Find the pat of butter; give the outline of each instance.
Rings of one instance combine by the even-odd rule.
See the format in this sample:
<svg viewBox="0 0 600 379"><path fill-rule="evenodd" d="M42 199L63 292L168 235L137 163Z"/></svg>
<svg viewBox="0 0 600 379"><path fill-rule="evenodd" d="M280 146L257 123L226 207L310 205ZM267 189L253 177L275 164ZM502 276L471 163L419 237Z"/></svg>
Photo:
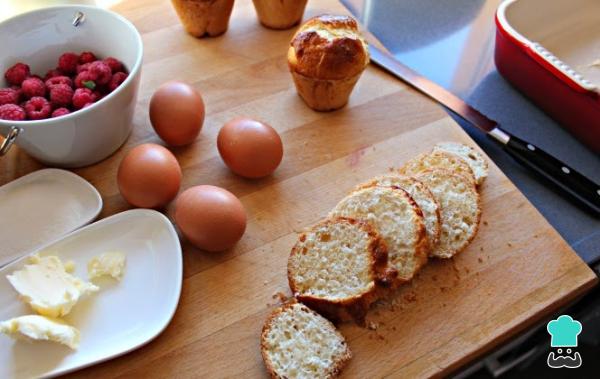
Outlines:
<svg viewBox="0 0 600 379"><path fill-rule="evenodd" d="M45 340L55 342L66 345L72 349L78 349L80 333L77 329L64 323L63 321L38 315L25 315L8 320L0 323L0 332L4 333L13 338L17 339L21 339L29 341L36 340Z"/></svg>
<svg viewBox="0 0 600 379"><path fill-rule="evenodd" d="M107 252L93 258L88 264L88 275L91 280L103 276L110 276L120 281L123 275L126 261L124 254L117 252Z"/></svg>
<svg viewBox="0 0 600 379"><path fill-rule="evenodd" d="M83 281L67 272L60 259L55 256L43 256L33 255L23 269L14 272L6 277L20 295L21 299L32 307L39 314L50 317L60 317L69 313L81 296L98 291L98 287L91 283Z"/></svg>

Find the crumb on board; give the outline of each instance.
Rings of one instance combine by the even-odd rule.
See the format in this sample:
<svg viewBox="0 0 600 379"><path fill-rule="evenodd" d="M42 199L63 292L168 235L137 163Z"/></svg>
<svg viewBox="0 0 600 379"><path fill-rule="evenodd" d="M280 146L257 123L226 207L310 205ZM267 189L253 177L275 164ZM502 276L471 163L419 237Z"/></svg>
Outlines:
<svg viewBox="0 0 600 379"><path fill-rule="evenodd" d="M483 263L483 259L480 257L479 256L478 261L479 263Z"/></svg>
<svg viewBox="0 0 600 379"><path fill-rule="evenodd" d="M513 246L509 241L507 244L508 247L512 247Z"/></svg>
<svg viewBox="0 0 600 379"><path fill-rule="evenodd" d="M395 170L395 168L393 167L388 167L389 172L394 172Z"/></svg>
<svg viewBox="0 0 600 379"><path fill-rule="evenodd" d="M278 302L283 303L284 303L289 299L287 295L280 291L273 294L272 298L277 300Z"/></svg>
<svg viewBox="0 0 600 379"><path fill-rule="evenodd" d="M468 275L470 273L470 269L467 267L465 267L465 271Z"/></svg>
<svg viewBox="0 0 600 379"><path fill-rule="evenodd" d="M437 275L432 275L432 279L434 282L437 281L438 278Z"/></svg>
<svg viewBox="0 0 600 379"><path fill-rule="evenodd" d="M404 294L403 298L405 301L410 303L415 302L417 298L416 293L412 292L407 292L409 293Z"/></svg>
<svg viewBox="0 0 600 379"><path fill-rule="evenodd" d="M264 280L263 283L264 286L268 285L269 282L266 280Z"/></svg>
<svg viewBox="0 0 600 379"><path fill-rule="evenodd" d="M486 226L488 226L488 222L487 221L483 221L483 225Z"/></svg>
<svg viewBox="0 0 600 379"><path fill-rule="evenodd" d="M371 330L377 330L379 326L377 323L370 321L369 321L367 325L368 329Z"/></svg>
<svg viewBox="0 0 600 379"><path fill-rule="evenodd" d="M480 251L484 251L483 247L480 247Z"/></svg>

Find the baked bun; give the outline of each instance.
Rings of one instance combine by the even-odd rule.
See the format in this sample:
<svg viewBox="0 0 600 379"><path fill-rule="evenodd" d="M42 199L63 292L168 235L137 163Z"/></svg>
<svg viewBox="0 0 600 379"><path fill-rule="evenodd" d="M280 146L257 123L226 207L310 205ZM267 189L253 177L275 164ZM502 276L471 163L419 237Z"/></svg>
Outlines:
<svg viewBox="0 0 600 379"><path fill-rule="evenodd" d="M441 258L450 258L463 250L475 236L478 230L481 212L481 200L473 180L462 174L439 168L433 168L417 174L416 178L425 184L433 194L440 206L441 226L441 232L439 244L430 252L430 256Z"/></svg>
<svg viewBox="0 0 600 379"><path fill-rule="evenodd" d="M415 274L427 261L428 251L428 245L422 212L410 196L403 190L397 187L370 187L355 191L340 201L330 213L330 217L347 217L362 220L369 223L380 234L388 249L388 258L390 267L396 269L398 273L395 285L404 283L412 279Z"/></svg>
<svg viewBox="0 0 600 379"><path fill-rule="evenodd" d="M351 358L352 354L344 338L331 322L302 304L292 302L275 309L265 322L261 335L261 351L264 363L271 378L287 378L306 379L319 378L330 379L338 376L342 369Z"/></svg>
<svg viewBox="0 0 600 379"><path fill-rule="evenodd" d="M419 207L423 214L429 249L431 249L438 244L440 233L440 218L439 205L430 190L423 183L412 177L401 176L396 174L388 174L379 176L359 185L357 189L367 188L376 186L391 187L398 187L407 192Z"/></svg>
<svg viewBox="0 0 600 379"><path fill-rule="evenodd" d="M356 20L348 16L321 15L310 19L303 25L299 29L294 36L288 50L288 64L298 91L300 95L311 108L321 111L333 110L342 107L346 104L354 86L369 62L368 44L360 34Z"/></svg>
<svg viewBox="0 0 600 379"><path fill-rule="evenodd" d="M476 184L476 178L471 168L467 162L457 155L444 151L438 150L428 153L421 154L409 160L409 161L399 169L400 174L407 176L415 176L421 172L431 169L440 168L449 170L455 173L461 174L468 179L474 184Z"/></svg>
<svg viewBox="0 0 600 379"><path fill-rule="evenodd" d="M288 262L288 278L290 289L297 299L330 319L337 320L354 319L361 323L371 303L376 300L380 287L389 285L395 278L396 271L387 268L387 248L379 235L368 223L348 218L339 217L324 220L300 235L296 244L292 249Z"/></svg>
<svg viewBox="0 0 600 379"><path fill-rule="evenodd" d="M233 8L234 0L172 0L172 3L187 33L196 37L217 36L225 33L228 27L229 19Z"/></svg>
<svg viewBox="0 0 600 379"><path fill-rule="evenodd" d="M302 18L308 0L253 0L254 5L260 22L266 27L274 29L287 29L299 23Z"/></svg>
<svg viewBox="0 0 600 379"><path fill-rule="evenodd" d="M443 142L435 145L434 151L445 151L456 155L463 159L470 167L473 172L477 185L481 185L488 176L489 172L487 160L483 156L483 155L470 146L461 143L453 142Z"/></svg>

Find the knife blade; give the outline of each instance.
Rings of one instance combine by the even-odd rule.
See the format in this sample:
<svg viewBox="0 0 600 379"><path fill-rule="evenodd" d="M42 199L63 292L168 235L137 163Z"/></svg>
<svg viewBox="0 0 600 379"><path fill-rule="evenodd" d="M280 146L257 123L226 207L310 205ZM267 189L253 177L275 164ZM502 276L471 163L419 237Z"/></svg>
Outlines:
<svg viewBox="0 0 600 379"><path fill-rule="evenodd" d="M402 80L433 100L446 107L463 119L484 132L503 146L503 149L517 161L543 177L598 216L600 215L600 186L574 169L533 144L523 140L502 129L496 121L490 119L449 91L403 64L394 57L369 43L369 50L371 57L371 61L389 73Z"/></svg>

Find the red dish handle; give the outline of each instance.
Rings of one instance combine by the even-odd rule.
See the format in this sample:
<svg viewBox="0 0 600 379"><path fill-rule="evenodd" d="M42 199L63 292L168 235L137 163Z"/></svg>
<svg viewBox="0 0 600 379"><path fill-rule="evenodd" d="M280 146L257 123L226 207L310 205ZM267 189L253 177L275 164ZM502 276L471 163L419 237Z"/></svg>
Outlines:
<svg viewBox="0 0 600 379"><path fill-rule="evenodd" d="M594 97L598 97L598 92L589 88L593 85L588 82L588 88L578 81L572 78L557 66L559 65L563 65L565 70L571 70L568 66L540 45L538 44L526 44L519 40L504 28L496 13L496 24L499 31L514 44L523 50L539 64L570 87L572 89L580 93L587 94ZM580 81L586 81L582 76ZM573 71L573 74L580 75L578 74Z"/></svg>
<svg viewBox="0 0 600 379"><path fill-rule="evenodd" d="M525 46L529 55L538 63L557 77L574 90L581 93L588 93L597 96L597 92L586 87L571 77L563 71L564 70L570 70L569 67L549 52L539 45L532 45L528 46ZM564 68L562 71L557 65L564 65ZM543 52L547 52L547 56L543 56ZM556 60L553 64L552 59ZM585 80L582 77L581 80Z"/></svg>

